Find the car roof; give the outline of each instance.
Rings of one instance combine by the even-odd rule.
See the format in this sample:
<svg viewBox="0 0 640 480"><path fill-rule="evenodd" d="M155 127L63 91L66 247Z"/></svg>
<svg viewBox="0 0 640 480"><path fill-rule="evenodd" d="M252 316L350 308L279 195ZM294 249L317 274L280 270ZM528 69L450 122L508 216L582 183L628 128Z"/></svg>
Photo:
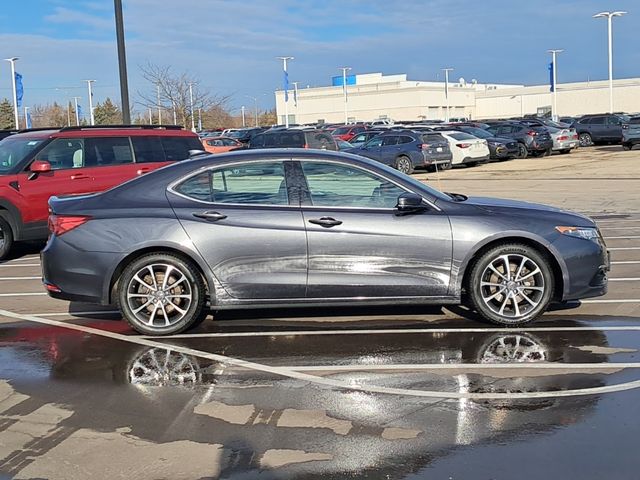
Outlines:
<svg viewBox="0 0 640 480"><path fill-rule="evenodd" d="M103 125L99 126L76 126L57 128L44 128L21 130L14 135L18 137L44 139L53 138L77 138L92 137L133 136L167 136L174 137L178 136L193 137L197 138L196 134L179 126L137 125Z"/></svg>

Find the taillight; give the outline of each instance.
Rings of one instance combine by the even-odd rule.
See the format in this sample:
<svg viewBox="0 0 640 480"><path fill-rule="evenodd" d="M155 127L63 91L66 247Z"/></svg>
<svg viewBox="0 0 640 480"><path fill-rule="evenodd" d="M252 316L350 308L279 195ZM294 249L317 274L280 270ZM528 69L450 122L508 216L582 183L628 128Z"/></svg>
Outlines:
<svg viewBox="0 0 640 480"><path fill-rule="evenodd" d="M309 149L309 145L305 143L303 147L305 149Z"/></svg>
<svg viewBox="0 0 640 480"><path fill-rule="evenodd" d="M527 134L529 136L536 136L539 134L535 131L531 130L532 131L528 131Z"/></svg>
<svg viewBox="0 0 640 480"><path fill-rule="evenodd" d="M559 141L569 140L569 137L567 136L561 136L559 137L558 138Z"/></svg>
<svg viewBox="0 0 640 480"><path fill-rule="evenodd" d="M418 150L428 150L429 146L429 144L419 143L417 146Z"/></svg>
<svg viewBox="0 0 640 480"><path fill-rule="evenodd" d="M56 236L60 236L82 225L92 219L88 216L53 215L50 215L48 221L49 231Z"/></svg>
<svg viewBox="0 0 640 480"><path fill-rule="evenodd" d="M467 143L457 143L456 146L463 149L468 148L473 144Z"/></svg>

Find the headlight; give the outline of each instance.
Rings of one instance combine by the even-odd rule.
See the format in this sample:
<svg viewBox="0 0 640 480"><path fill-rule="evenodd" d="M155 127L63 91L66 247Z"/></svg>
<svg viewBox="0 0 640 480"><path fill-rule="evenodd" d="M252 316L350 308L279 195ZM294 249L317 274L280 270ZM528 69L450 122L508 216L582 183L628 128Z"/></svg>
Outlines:
<svg viewBox="0 0 640 480"><path fill-rule="evenodd" d="M591 227L584 227L562 226L555 226L556 230L562 234L574 237L588 240L597 241L599 237L599 233L597 228Z"/></svg>

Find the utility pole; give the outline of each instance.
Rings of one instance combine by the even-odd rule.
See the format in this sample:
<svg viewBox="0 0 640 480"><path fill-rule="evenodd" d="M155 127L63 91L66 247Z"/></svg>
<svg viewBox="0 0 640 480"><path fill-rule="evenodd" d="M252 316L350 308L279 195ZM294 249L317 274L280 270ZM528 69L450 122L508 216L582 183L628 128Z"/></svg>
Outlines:
<svg viewBox="0 0 640 480"><path fill-rule="evenodd" d="M348 124L348 99L347 92L346 73L351 70L351 67L339 67L340 70L342 70L343 82L343 88L344 110L344 125Z"/></svg>
<svg viewBox="0 0 640 480"><path fill-rule="evenodd" d="M257 97L254 97L249 95L245 95L245 97L249 98L254 100L255 104L255 111L254 109L255 117L255 127L258 127L258 101Z"/></svg>
<svg viewBox="0 0 640 480"><path fill-rule="evenodd" d="M295 58L291 56L284 56L282 57L275 57L282 60L283 60L283 68L285 81L283 87L284 85L284 92L285 114L285 128L289 128L288 102L288 80L287 61Z"/></svg>
<svg viewBox="0 0 640 480"><path fill-rule="evenodd" d="M452 68L445 68L441 69L445 72L445 91L446 107L445 122L449 122L450 114L449 90L448 86L449 72L455 70Z"/></svg>
<svg viewBox="0 0 640 480"><path fill-rule="evenodd" d="M191 128L193 132L196 132L195 123L194 113L193 94L193 83L189 83L190 104L191 122Z"/></svg>
<svg viewBox="0 0 640 480"><path fill-rule="evenodd" d="M172 101L173 113L173 124L176 125L177 125L177 114L175 102Z"/></svg>
<svg viewBox="0 0 640 480"><path fill-rule="evenodd" d="M78 109L78 99L82 97L80 97L74 96L73 99L74 99L75 111L76 122L76 126L79 126L80 124L80 119Z"/></svg>
<svg viewBox="0 0 640 480"><path fill-rule="evenodd" d="M125 38L122 5L122 0L114 0L116 31L118 56L122 111L123 124L131 124L131 117L129 99L125 44Z"/></svg>
<svg viewBox="0 0 640 480"><path fill-rule="evenodd" d="M15 67L15 63L20 57L12 57L4 60L10 62L11 66L12 91L13 93L14 117L16 129L19 129L19 119L17 99L16 82Z"/></svg>
<svg viewBox="0 0 640 480"><path fill-rule="evenodd" d="M94 81L96 80L84 80L87 82L88 90L88 102L90 114L90 125L95 125L95 120L93 108L93 103L92 99L93 95L92 90L92 83L96 82Z"/></svg>
<svg viewBox="0 0 640 480"><path fill-rule="evenodd" d="M161 125L162 123L161 103L160 90L160 84L157 84L157 99L158 119L158 124Z"/></svg>
<svg viewBox="0 0 640 480"><path fill-rule="evenodd" d="M241 107L242 127L246 127L245 116L245 107L243 104Z"/></svg>
<svg viewBox="0 0 640 480"><path fill-rule="evenodd" d="M29 107L24 106L24 117L25 129L28 129L32 127L29 124L28 113Z"/></svg>

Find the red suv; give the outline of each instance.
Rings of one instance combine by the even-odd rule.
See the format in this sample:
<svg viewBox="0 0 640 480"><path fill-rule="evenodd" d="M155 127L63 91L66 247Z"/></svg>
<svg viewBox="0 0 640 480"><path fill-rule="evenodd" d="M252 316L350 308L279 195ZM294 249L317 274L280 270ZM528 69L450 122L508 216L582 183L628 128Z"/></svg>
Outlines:
<svg viewBox="0 0 640 480"><path fill-rule="evenodd" d="M331 132L332 136L348 142L352 138L356 135L363 132L367 130L367 126L358 124L360 125L347 125L337 128Z"/></svg>
<svg viewBox="0 0 640 480"><path fill-rule="evenodd" d="M0 259L6 258L16 241L47 239L48 199L52 196L85 194L106 190L134 177L146 173L175 161L186 159L196 151L202 151L203 147L196 134L176 126L144 126L84 127L80 126L57 129L30 130L11 135L0 142Z"/></svg>

